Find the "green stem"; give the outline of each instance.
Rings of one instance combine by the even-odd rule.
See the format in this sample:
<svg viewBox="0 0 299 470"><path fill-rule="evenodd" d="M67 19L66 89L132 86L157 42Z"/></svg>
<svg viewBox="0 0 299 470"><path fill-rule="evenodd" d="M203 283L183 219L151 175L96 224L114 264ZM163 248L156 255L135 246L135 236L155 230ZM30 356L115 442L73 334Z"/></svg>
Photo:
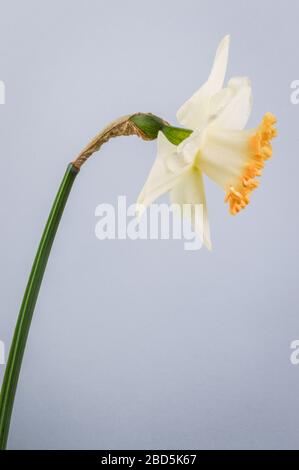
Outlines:
<svg viewBox="0 0 299 470"><path fill-rule="evenodd" d="M0 449L5 449L6 447L14 401L20 371L25 348L30 326L35 306L52 245L70 192L78 171L71 163L67 169L55 199L47 222L37 251L23 299L16 326L3 380L0 398Z"/></svg>
<svg viewBox="0 0 299 470"><path fill-rule="evenodd" d="M27 339L34 310L43 277L52 246L59 224L66 203L76 176L80 168L93 153L99 150L103 143L107 142L110 138L122 135L137 135L145 140L151 140L156 139L159 131L163 132L170 142L177 145L191 134L191 130L172 127L162 119L150 113L138 113L118 119L113 122L97 135L79 155L75 161L68 166L52 207L49 217L40 242L27 285L19 314L7 363L0 396L0 449L5 449L6 447L15 395Z"/></svg>

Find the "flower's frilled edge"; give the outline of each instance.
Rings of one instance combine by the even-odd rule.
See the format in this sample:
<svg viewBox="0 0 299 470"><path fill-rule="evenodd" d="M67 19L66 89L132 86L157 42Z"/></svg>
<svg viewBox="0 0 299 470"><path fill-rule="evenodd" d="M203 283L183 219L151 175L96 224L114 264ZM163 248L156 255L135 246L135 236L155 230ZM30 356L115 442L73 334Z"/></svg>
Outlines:
<svg viewBox="0 0 299 470"><path fill-rule="evenodd" d="M257 176L261 176L265 160L269 159L272 155L272 149L271 140L277 136L277 130L274 126L277 120L275 116L270 113L266 113L260 125L252 135L249 140L249 162L241 176L239 185L236 187L230 185L225 197L225 202L229 202L230 212L233 215L237 214L241 209L245 208L250 201L249 194L260 184L256 179Z"/></svg>

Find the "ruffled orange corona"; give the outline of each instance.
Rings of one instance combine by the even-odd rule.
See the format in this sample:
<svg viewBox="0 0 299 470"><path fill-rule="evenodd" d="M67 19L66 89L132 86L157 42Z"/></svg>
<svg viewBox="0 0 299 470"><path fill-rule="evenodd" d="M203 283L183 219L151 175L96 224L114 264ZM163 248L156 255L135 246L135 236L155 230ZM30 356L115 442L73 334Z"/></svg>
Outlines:
<svg viewBox="0 0 299 470"><path fill-rule="evenodd" d="M250 202L249 195L254 189L258 187L259 183L256 179L257 176L261 176L262 170L264 167L264 161L268 159L272 156L272 148L271 141L277 134L277 130L274 126L276 122L276 117L270 113L266 113L260 125L254 133L249 139L249 162L241 175L239 185L235 186L230 186L225 197L225 202L228 202L230 207L230 213L234 215L244 208Z"/></svg>

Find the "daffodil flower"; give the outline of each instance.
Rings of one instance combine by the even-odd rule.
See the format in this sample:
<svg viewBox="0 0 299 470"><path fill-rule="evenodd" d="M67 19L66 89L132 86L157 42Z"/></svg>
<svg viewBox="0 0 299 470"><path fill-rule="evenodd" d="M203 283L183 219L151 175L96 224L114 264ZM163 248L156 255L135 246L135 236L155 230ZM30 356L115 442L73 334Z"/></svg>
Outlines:
<svg viewBox="0 0 299 470"><path fill-rule="evenodd" d="M1 388L0 399L0 450L6 447L16 391L27 339L39 291L57 229L74 182L82 167L90 157L113 137L135 135L146 141L158 138L158 152L156 160L138 200L139 206L145 207L166 192L170 192L171 201L181 208L184 217L186 205L194 228L207 247L211 248L210 234L203 178L204 173L224 189L231 213L235 214L248 204L250 192L257 186L256 176L260 176L265 160L271 156L272 152L270 141L276 135L274 115L267 113L264 117L260 126L252 130L244 130L251 112L251 88L249 80L243 77L232 78L224 89L223 86L228 58L229 40L227 35L219 45L211 72L207 82L178 110L177 117L183 128L175 128L163 119L150 113L136 113L119 118L100 131L68 166L57 193L39 245L24 295L19 314Z"/></svg>
<svg viewBox="0 0 299 470"><path fill-rule="evenodd" d="M225 191L225 200L229 205L231 214L236 214L248 204L250 192L258 186L257 176L261 175L264 163L272 154L271 139L276 136L275 118L271 113L266 113L260 125L252 130L244 130L251 112L252 96L250 81L245 77L236 77L231 79L227 86L223 88L227 65L230 39L227 35L221 42L217 50L213 66L208 81L177 111L177 118L181 125L191 130L191 135L178 145L172 144L160 130L158 137L158 146L157 157L144 187L137 201L138 207L145 208L164 193L170 192L171 203L182 206L187 204L195 208L198 204L203 206L203 217L198 217L199 212L195 210L190 211L192 225L207 247L211 250L211 241L203 177L204 173Z"/></svg>

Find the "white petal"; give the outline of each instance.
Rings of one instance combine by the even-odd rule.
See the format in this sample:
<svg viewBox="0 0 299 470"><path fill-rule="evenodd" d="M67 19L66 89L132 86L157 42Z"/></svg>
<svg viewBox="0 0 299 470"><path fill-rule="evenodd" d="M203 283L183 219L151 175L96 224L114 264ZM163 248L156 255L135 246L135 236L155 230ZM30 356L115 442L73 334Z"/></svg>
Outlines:
<svg viewBox="0 0 299 470"><path fill-rule="evenodd" d="M204 144L206 132L207 132L208 126L207 126L202 129L198 129L194 131L191 135L179 144L177 148L178 153L181 155L183 160L193 165L199 151Z"/></svg>
<svg viewBox="0 0 299 470"><path fill-rule="evenodd" d="M178 182L171 191L170 195L171 203L181 205L188 204L193 206L190 215L193 228L198 235L209 250L211 249L210 231L208 217L203 179L201 172L197 169L192 168L182 176ZM203 217L196 217L201 213L195 210L195 205L203 205Z"/></svg>
<svg viewBox="0 0 299 470"><path fill-rule="evenodd" d="M209 104L210 98L220 90L223 86L227 66L230 40L229 36L226 36L221 42L218 47L210 75L207 81L177 112L177 120L185 127L192 129L200 127L206 120L209 114Z"/></svg>
<svg viewBox="0 0 299 470"><path fill-rule="evenodd" d="M224 89L212 98L210 112L216 117L212 125L228 129L240 130L244 129L250 116L252 105L252 93L250 81L247 77L235 77L230 80L227 88Z"/></svg>
<svg viewBox="0 0 299 470"><path fill-rule="evenodd" d="M158 137L158 150L156 159L145 184L138 198L137 203L139 206L139 214L148 206L156 199L171 189L177 182L183 173L188 170L190 165L183 160L181 156L177 152L177 147L169 142L162 132L159 132Z"/></svg>

